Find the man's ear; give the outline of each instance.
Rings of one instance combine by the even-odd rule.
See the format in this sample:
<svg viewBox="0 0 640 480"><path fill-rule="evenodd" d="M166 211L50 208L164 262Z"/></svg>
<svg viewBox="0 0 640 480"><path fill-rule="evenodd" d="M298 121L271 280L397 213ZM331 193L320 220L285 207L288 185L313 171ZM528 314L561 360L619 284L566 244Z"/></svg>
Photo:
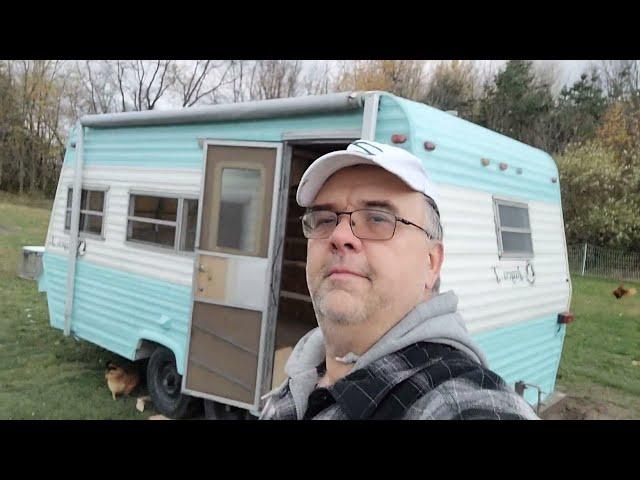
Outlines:
<svg viewBox="0 0 640 480"><path fill-rule="evenodd" d="M425 285L427 289L431 290L435 284L440 272L444 259L444 251L442 243L438 242L433 246L431 247L428 253L428 262L429 266L427 274L426 285Z"/></svg>

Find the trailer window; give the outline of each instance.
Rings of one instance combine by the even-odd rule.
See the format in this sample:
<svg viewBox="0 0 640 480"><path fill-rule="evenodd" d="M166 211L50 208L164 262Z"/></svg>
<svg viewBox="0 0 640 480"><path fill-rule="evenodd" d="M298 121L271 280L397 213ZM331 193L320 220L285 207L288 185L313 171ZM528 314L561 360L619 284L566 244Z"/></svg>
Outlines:
<svg viewBox="0 0 640 480"><path fill-rule="evenodd" d="M93 234L102 236L103 226L105 190L96 190L82 189L81 194L79 232ZM65 219L65 230L70 230L73 192L73 188L68 188L68 192Z"/></svg>
<svg viewBox="0 0 640 480"><path fill-rule="evenodd" d="M194 251L198 213L198 200L192 199L184 199L183 213L182 218L181 246L181 250L188 251Z"/></svg>
<svg viewBox="0 0 640 480"><path fill-rule="evenodd" d="M179 197L169 197L146 194L131 194L129 201L129 210L127 226L127 240L137 242L169 248L181 251L193 251L194 247L198 205L198 200Z"/></svg>
<svg viewBox="0 0 640 480"><path fill-rule="evenodd" d="M223 168L221 177L220 212L218 222L217 246L247 252L255 252L258 248L259 233L261 227L262 201L262 179L261 171L256 169L230 168Z"/></svg>
<svg viewBox="0 0 640 480"><path fill-rule="evenodd" d="M527 204L497 199L494 199L494 206L499 252L500 257L515 258L529 258L533 257L532 237L531 233L529 216Z"/></svg>

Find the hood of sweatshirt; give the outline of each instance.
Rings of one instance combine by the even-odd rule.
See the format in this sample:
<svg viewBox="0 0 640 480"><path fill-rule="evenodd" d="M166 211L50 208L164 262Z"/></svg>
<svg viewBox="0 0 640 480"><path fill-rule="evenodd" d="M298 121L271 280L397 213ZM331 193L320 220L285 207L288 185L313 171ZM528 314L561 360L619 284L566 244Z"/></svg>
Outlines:
<svg viewBox="0 0 640 480"><path fill-rule="evenodd" d="M461 316L457 311L458 298L452 290L440 294L416 306L399 322L384 335L368 350L359 356L352 354L347 355L354 363L352 371L359 369L387 355L417 342L427 342L445 344L464 352L473 360L487 368L488 364L482 351L469 334ZM322 332L318 326L299 340L285 366L285 371L290 379L289 384L299 418L301 418L306 410L308 397L318 381L316 367L325 360L325 346Z"/></svg>

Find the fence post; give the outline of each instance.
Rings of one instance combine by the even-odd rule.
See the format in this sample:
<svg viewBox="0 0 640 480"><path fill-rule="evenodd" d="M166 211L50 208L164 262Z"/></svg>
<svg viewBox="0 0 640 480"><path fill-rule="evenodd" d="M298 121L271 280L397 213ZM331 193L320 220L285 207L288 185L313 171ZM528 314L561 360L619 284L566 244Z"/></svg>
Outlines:
<svg viewBox="0 0 640 480"><path fill-rule="evenodd" d="M584 248L583 257L582 272L582 276L586 275L585 274L586 261L587 249L587 244L585 241Z"/></svg>

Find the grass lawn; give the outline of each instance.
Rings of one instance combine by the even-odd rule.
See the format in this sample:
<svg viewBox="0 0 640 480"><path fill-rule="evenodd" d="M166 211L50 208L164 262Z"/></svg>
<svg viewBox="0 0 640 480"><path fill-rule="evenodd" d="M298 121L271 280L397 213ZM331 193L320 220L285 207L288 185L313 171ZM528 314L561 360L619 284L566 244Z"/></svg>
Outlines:
<svg viewBox="0 0 640 480"><path fill-rule="evenodd" d="M51 201L29 197L20 197L0 191L0 419L145 419L156 412L150 410L140 413L135 408L135 398L121 397L114 402L104 380L105 362L109 359L121 360L118 356L87 342L77 341L50 326L45 293L38 293L36 282L22 279L16 276L21 247L25 245L43 245L48 225Z"/></svg>
<svg viewBox="0 0 640 480"><path fill-rule="evenodd" d="M48 224L51 202L44 199L13 196L0 191L0 419L144 419L156 413L153 409L140 413L135 408L135 397L113 400L104 380L105 362L109 359L122 360L112 353L86 342L77 341L50 327L45 293L38 293L36 283L18 278L16 273L21 247L25 245L43 245ZM605 404L615 411L618 418L640 418L640 366L633 365L632 361L640 361L640 294L617 301L611 293L619 283L615 281L589 278L573 277L572 311L576 314L576 321L568 326L556 388L572 396L594 403ZM628 284L640 290L640 284Z"/></svg>
<svg viewBox="0 0 640 480"><path fill-rule="evenodd" d="M572 310L576 316L576 321L568 326L557 381L557 388L566 393L581 398L588 398L594 402L611 405L615 410L628 412L626 418L640 418L640 293L634 296L617 299L611 293L619 285L618 281L576 276L572 276L573 289ZM634 287L640 292L640 283L624 282L625 287Z"/></svg>

